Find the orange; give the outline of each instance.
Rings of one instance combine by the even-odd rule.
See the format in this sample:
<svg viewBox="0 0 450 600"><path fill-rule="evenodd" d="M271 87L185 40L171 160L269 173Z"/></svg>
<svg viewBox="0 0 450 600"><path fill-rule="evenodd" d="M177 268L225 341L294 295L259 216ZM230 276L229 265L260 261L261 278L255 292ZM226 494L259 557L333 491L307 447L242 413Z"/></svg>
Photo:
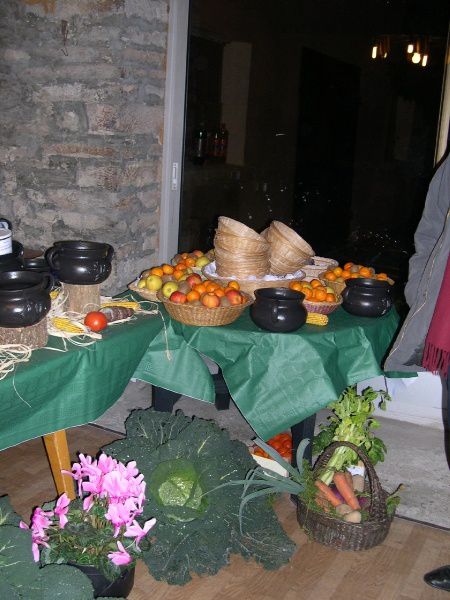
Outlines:
<svg viewBox="0 0 450 600"><path fill-rule="evenodd" d="M199 284L195 285L193 289L198 292L199 292L200 295L206 292L206 287L204 283Z"/></svg>
<svg viewBox="0 0 450 600"><path fill-rule="evenodd" d="M192 302L200 299L201 294L196 290L191 290L191 291L187 293L186 297L188 302Z"/></svg>
<svg viewBox="0 0 450 600"><path fill-rule="evenodd" d="M238 282L233 280L231 280L230 282L229 280L227 287L237 290L240 290L240 286Z"/></svg>
<svg viewBox="0 0 450 600"><path fill-rule="evenodd" d="M338 277L342 275L343 270L340 266L337 267L333 269L333 273Z"/></svg>
<svg viewBox="0 0 450 600"><path fill-rule="evenodd" d="M293 281L289 283L289 288L293 290L302 292L303 291L303 287L300 281Z"/></svg>
<svg viewBox="0 0 450 600"><path fill-rule="evenodd" d="M313 292L314 291L309 288L305 287L301 290L304 295L306 300L308 300L312 298Z"/></svg>
<svg viewBox="0 0 450 600"><path fill-rule="evenodd" d="M210 281L206 282L205 283L205 288L207 292L213 292L220 287L220 285L214 282Z"/></svg>
<svg viewBox="0 0 450 600"><path fill-rule="evenodd" d="M189 254L186 252L182 253L181 254L182 259L184 259L188 258Z"/></svg>
<svg viewBox="0 0 450 600"><path fill-rule="evenodd" d="M353 262L348 262L344 264L343 269L344 270L350 270L351 268L354 264Z"/></svg>
<svg viewBox="0 0 450 600"><path fill-rule="evenodd" d="M225 292L223 288L219 287L218 288L214 290L215 295L219 297L223 297L225 296Z"/></svg>
<svg viewBox="0 0 450 600"><path fill-rule="evenodd" d="M193 254L197 257L200 257L204 255L205 254L201 251L199 250L195 250L191 253Z"/></svg>
<svg viewBox="0 0 450 600"><path fill-rule="evenodd" d="M335 272L326 272L324 278L329 281L335 281L337 277L334 273Z"/></svg>
<svg viewBox="0 0 450 600"><path fill-rule="evenodd" d="M348 270L343 270L341 277L345 280L351 277L351 272Z"/></svg>
<svg viewBox="0 0 450 600"><path fill-rule="evenodd" d="M177 281L182 277L184 276L184 272L181 270L175 270L173 274L173 278Z"/></svg>
<svg viewBox="0 0 450 600"><path fill-rule="evenodd" d="M319 287L317 286L322 286L322 283L317 279L312 279L310 283L310 285L314 288Z"/></svg>
<svg viewBox="0 0 450 600"><path fill-rule="evenodd" d="M359 275L366 278L367 277L371 277L371 271L366 267L361 267L359 270Z"/></svg>
<svg viewBox="0 0 450 600"><path fill-rule="evenodd" d="M376 274L376 278L380 280L387 280L388 278L387 274L383 272Z"/></svg>
<svg viewBox="0 0 450 600"><path fill-rule="evenodd" d="M162 277L164 274L164 272L162 268L160 267L154 267L150 269L150 273L153 275L158 275L156 276Z"/></svg>
<svg viewBox="0 0 450 600"><path fill-rule="evenodd" d="M331 293L327 293L326 296L325 301L327 302L331 302L335 303L336 301L336 299L335 294Z"/></svg>
<svg viewBox="0 0 450 600"><path fill-rule="evenodd" d="M161 267L164 274L173 274L174 270L175 270L173 266L169 264L163 264L162 267Z"/></svg>
<svg viewBox="0 0 450 600"><path fill-rule="evenodd" d="M187 267L194 267L196 262L194 258L190 257L189 257L184 260L186 261L184 261Z"/></svg>
<svg viewBox="0 0 450 600"><path fill-rule="evenodd" d="M351 273L350 278L358 278L360 277L359 273L353 273L355 272Z"/></svg>
<svg viewBox="0 0 450 600"><path fill-rule="evenodd" d="M321 289L315 289L313 295L314 300L320 302L325 300L327 295L327 292Z"/></svg>

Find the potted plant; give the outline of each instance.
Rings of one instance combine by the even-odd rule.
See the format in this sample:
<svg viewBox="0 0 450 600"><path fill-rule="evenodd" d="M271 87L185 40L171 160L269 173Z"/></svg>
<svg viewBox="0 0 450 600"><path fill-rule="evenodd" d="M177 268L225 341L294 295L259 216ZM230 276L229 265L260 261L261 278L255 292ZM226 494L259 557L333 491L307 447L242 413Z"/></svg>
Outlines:
<svg viewBox="0 0 450 600"><path fill-rule="evenodd" d="M147 535L156 522L154 517L143 522L141 516L144 509L146 485L134 462L122 463L102 453L97 460L80 454L78 463L74 463L69 473L77 483L78 497L72 501L64 493L55 501L33 509L30 527L21 520L19 526L23 529L31 529L33 557L41 566L64 563L75 566L89 577L94 587L95 596L126 597L131 590L134 580L134 565L142 549L149 545Z"/></svg>

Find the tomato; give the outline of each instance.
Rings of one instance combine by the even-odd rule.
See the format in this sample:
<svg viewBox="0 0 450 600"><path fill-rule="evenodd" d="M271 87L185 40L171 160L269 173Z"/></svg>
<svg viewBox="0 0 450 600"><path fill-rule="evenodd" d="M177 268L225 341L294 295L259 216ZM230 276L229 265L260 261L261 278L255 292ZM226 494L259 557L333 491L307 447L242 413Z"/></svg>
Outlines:
<svg viewBox="0 0 450 600"><path fill-rule="evenodd" d="M107 327L108 322L105 315L101 312L97 311L94 311L87 313L84 320L84 324L90 329L95 332L101 331Z"/></svg>

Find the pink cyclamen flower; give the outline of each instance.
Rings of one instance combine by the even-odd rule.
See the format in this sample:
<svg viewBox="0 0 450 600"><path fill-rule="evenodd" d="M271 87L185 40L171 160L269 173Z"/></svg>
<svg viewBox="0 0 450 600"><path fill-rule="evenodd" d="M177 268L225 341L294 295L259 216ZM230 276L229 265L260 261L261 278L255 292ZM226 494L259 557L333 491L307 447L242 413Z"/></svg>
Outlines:
<svg viewBox="0 0 450 600"><path fill-rule="evenodd" d="M54 515L53 511L45 511L38 506L33 512L31 523L31 529L37 534L42 537L45 535L43 531L51 525L51 521L50 517Z"/></svg>
<svg viewBox="0 0 450 600"><path fill-rule="evenodd" d="M66 493L63 493L58 499L55 507L54 512L59 518L59 525L62 530L68 522L66 515L69 509L68 508L70 501Z"/></svg>
<svg viewBox="0 0 450 600"><path fill-rule="evenodd" d="M144 523L144 527L141 527L138 522L134 520L132 525L129 525L124 533L125 537L134 537L135 539L136 545L138 545L142 539L142 538L146 536L148 532L156 523L156 519L152 518Z"/></svg>
<svg viewBox="0 0 450 600"><path fill-rule="evenodd" d="M130 563L132 559L129 553L125 549L122 543L118 540L117 544L119 551L108 553L108 557L116 566L126 565Z"/></svg>

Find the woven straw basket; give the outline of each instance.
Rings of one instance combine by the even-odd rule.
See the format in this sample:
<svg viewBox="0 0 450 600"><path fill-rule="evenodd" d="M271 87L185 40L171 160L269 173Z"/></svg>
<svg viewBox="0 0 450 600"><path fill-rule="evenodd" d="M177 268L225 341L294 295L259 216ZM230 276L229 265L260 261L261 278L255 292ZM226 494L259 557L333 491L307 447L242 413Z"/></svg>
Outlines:
<svg viewBox="0 0 450 600"><path fill-rule="evenodd" d="M325 278L325 270L318 275L318 279L320 279L327 286L332 288L336 294L337 294L341 295L346 286L345 282L330 281L326 279Z"/></svg>
<svg viewBox="0 0 450 600"><path fill-rule="evenodd" d="M263 280L265 279L234 279L239 285L242 292L246 293L254 299L254 292L256 289L267 288L287 288L293 280L289 279ZM203 269L203 276L208 279L222 286L228 282L230 278L211 275L212 274L206 274ZM300 275L296 280L303 279Z"/></svg>
<svg viewBox="0 0 450 600"><path fill-rule="evenodd" d="M336 310L341 305L343 300L341 296L337 296L337 302L316 302L309 300L303 300L303 304L307 311L313 313L317 313L326 315L330 314Z"/></svg>
<svg viewBox="0 0 450 600"><path fill-rule="evenodd" d="M218 219L218 226L217 231L230 234L235 236L248 238L257 240L261 240L261 235L249 227L242 223L233 219L221 215Z"/></svg>
<svg viewBox="0 0 450 600"><path fill-rule="evenodd" d="M250 296L246 294L247 302L243 304L226 307L209 308L202 306L186 304L179 304L172 302L160 294L159 297L171 318L187 325L198 326L221 326L229 324L235 321L242 313L246 308L252 304L254 300Z"/></svg>
<svg viewBox="0 0 450 600"><path fill-rule="evenodd" d="M326 269L331 268L331 269L337 267L339 263L338 262L337 260L331 258L316 256L312 256L313 264L317 266L321 266Z"/></svg>
<svg viewBox="0 0 450 600"><path fill-rule="evenodd" d="M144 299L149 301L160 302L157 292L151 291L145 288L138 288L136 284L136 282L133 282L128 285L128 289L129 289Z"/></svg>
<svg viewBox="0 0 450 600"><path fill-rule="evenodd" d="M272 221L271 226L270 224L268 235L269 239L273 236L280 238L286 242L291 246L304 254L308 257L314 256L314 251L310 245L298 234L291 228L279 221Z"/></svg>
<svg viewBox="0 0 450 600"><path fill-rule="evenodd" d="M321 512L317 512L308 508L299 496L297 510L297 518L299 523L310 537L316 541L339 550L350 550L354 551L369 549L383 542L387 535L394 515L387 515L386 504L387 493L382 489L379 479L367 455L354 445L348 442L335 442L324 451L315 464L313 471L316 478L319 474L320 470L324 468L336 449L341 446L346 446L354 450L359 457L364 463L368 480L367 490L370 494L371 500L368 509L369 517L363 522L358 524L350 523Z"/></svg>

